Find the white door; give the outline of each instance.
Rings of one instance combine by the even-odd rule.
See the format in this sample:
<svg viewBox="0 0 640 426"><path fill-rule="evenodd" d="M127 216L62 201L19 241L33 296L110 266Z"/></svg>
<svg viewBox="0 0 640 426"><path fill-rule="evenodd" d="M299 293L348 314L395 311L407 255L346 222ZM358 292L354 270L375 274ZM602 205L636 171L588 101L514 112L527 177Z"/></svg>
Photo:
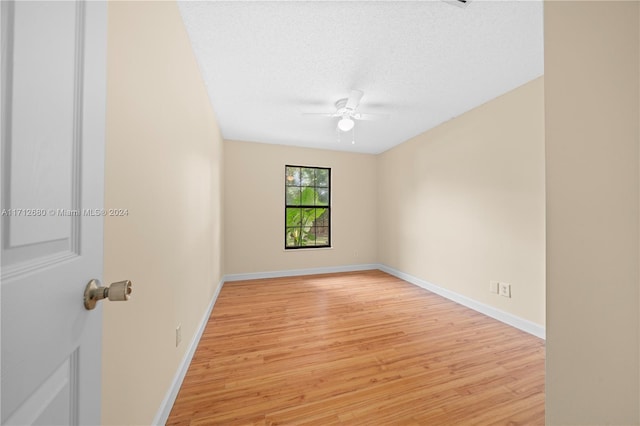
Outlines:
<svg viewBox="0 0 640 426"><path fill-rule="evenodd" d="M103 216L90 216L103 208L106 65L106 6L105 2L45 1L26 1L8 2L3 0L1 6L1 125L2 149L0 183L2 209L1 226L1 284L0 288L1 340L1 424L87 425L100 423L100 398L101 308L90 311L83 307L83 289L90 279L102 276Z"/></svg>

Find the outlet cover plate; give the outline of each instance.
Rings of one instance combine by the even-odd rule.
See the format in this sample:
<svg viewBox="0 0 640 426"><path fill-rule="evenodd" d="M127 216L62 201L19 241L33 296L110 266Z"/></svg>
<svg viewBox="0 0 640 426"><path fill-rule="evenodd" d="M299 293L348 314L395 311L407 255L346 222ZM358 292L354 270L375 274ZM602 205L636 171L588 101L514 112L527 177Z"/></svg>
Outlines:
<svg viewBox="0 0 640 426"><path fill-rule="evenodd" d="M499 283L499 294L504 297L511 298L511 285L507 283L501 283L503 282Z"/></svg>

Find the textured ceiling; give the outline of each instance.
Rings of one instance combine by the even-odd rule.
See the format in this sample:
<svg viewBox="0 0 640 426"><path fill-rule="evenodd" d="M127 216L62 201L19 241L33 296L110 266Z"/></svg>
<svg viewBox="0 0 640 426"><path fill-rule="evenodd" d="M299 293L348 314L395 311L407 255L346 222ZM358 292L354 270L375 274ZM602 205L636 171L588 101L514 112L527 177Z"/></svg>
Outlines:
<svg viewBox="0 0 640 426"><path fill-rule="evenodd" d="M543 71L543 5L541 1L496 1L474 0L464 9L441 1L397 2L328 2L247 2L189 1L178 3L225 139L239 140L371 153L380 153L542 75ZM382 121L356 121L354 145L351 134L336 131L337 119L302 115L306 113L335 111L334 101L347 96L352 88L365 92L358 109L362 113L388 114Z"/></svg>

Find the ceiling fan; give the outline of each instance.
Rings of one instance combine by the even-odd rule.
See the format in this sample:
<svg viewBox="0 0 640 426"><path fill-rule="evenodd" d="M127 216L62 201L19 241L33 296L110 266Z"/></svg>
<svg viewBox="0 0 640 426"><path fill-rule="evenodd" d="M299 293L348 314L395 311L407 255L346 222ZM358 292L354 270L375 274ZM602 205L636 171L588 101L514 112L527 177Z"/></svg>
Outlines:
<svg viewBox="0 0 640 426"><path fill-rule="evenodd" d="M335 102L336 111L331 113L304 113L304 115L328 117L332 118L336 117L340 118L337 124L338 129L343 132L347 132L353 129L355 125L355 120L375 120L387 117L383 114L374 114L357 112L357 109L364 94L361 90L351 90L349 97L340 99Z"/></svg>

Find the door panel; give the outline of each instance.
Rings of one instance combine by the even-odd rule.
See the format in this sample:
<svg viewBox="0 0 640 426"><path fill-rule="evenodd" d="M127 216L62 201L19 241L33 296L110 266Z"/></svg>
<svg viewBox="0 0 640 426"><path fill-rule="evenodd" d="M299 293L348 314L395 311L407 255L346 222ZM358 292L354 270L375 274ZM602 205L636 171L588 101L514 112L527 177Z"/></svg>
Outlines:
<svg viewBox="0 0 640 426"><path fill-rule="evenodd" d="M1 415L3 424L98 424L100 420L100 397L101 307L91 311L84 310L82 298L85 285L93 278L101 278L103 217L85 211L100 212L103 206L106 62L106 3L61 1L9 2L1 3L2 85L1 134L2 138L1 179L2 220L0 241L2 245L1 272Z"/></svg>
<svg viewBox="0 0 640 426"><path fill-rule="evenodd" d="M38 3L22 2L17 4L8 3L5 9L8 23L4 35L9 46L3 69L6 102L3 107L6 136L2 168L5 177L3 208L11 210L25 208L35 210L27 215L5 216L3 234L5 241L3 257L3 273L9 275L14 266L35 266L40 263L50 263L52 254L59 260L76 255L79 245L79 226L80 218L76 215L79 210L81 184L79 171L82 128L83 46L85 16L83 3L65 2ZM42 206L59 206L52 211L44 210Z"/></svg>
<svg viewBox="0 0 640 426"><path fill-rule="evenodd" d="M38 390L28 397L6 422L6 424L25 425L35 424L54 425L77 424L77 409L72 402L77 401L78 386L76 378L78 374L77 352L74 352L59 368L39 386Z"/></svg>
<svg viewBox="0 0 640 426"><path fill-rule="evenodd" d="M75 132L81 124L82 57L83 53L81 39L84 20L81 4L69 1L60 3L17 3L14 8L13 45L12 55L13 71L7 86L13 91L9 105L11 137L7 148L11 155L4 161L17 166L10 169L9 203L6 207L21 206L34 209L47 204L72 210L72 188L79 176L72 180L72 171L78 152L80 132ZM8 235L10 247L67 239L71 231L69 217L53 215L40 216L17 216L9 219Z"/></svg>

